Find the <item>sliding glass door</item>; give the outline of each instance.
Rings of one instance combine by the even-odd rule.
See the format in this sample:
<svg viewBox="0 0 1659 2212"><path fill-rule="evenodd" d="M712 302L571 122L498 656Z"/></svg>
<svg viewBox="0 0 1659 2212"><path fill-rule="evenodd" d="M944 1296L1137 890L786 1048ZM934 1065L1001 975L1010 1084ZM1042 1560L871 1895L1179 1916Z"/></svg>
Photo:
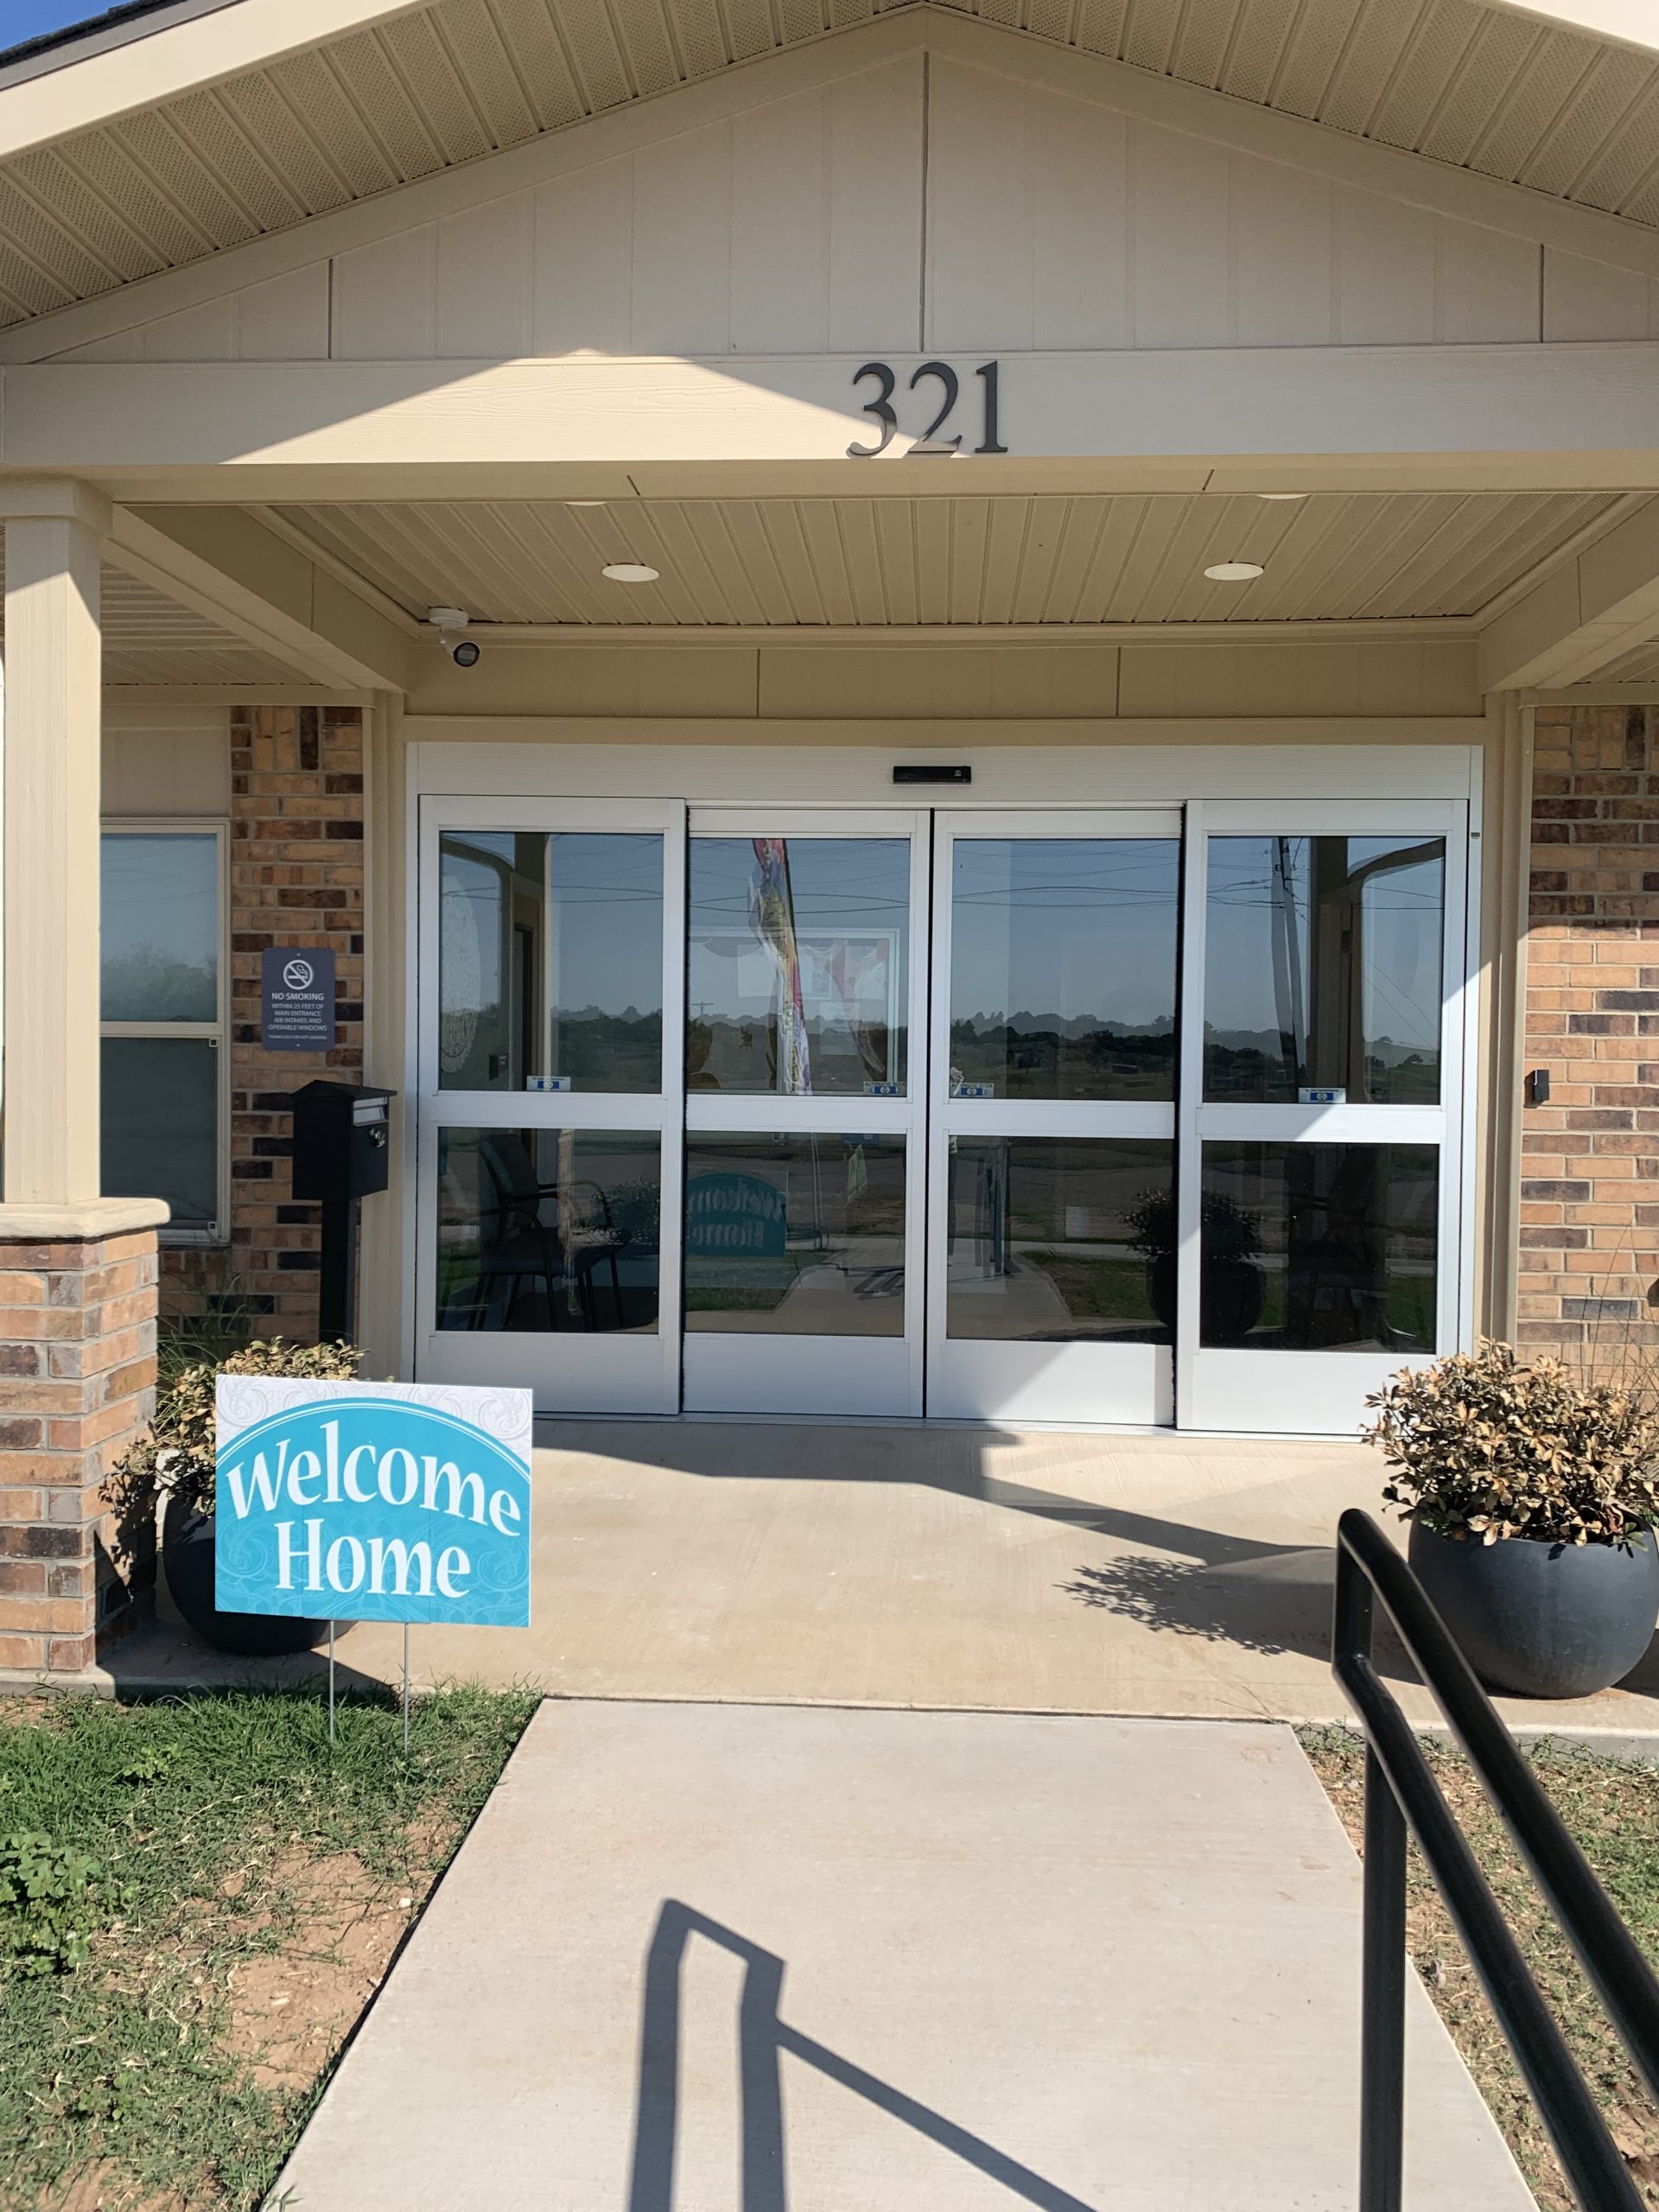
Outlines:
<svg viewBox="0 0 1659 2212"><path fill-rule="evenodd" d="M1364 1417L1364 1397L1401 1365L1459 1342L1460 1143L1465 1015L1465 816L1455 804L1292 804L1251 801L1188 809L1180 1222L1179 1423L1202 1428L1352 1433Z"/></svg>
<svg viewBox="0 0 1659 2212"><path fill-rule="evenodd" d="M677 1410L680 1250L683 809L674 804L427 799L423 819L416 1269L417 1371L422 1380L531 1385L540 1410L663 1413Z"/></svg>
<svg viewBox="0 0 1659 2212"><path fill-rule="evenodd" d="M1176 1305L1174 1154L1181 819L1176 810L940 815L936 834L929 1331L927 1408L933 1415L1007 1421L1167 1422L1173 1415L1173 1348Z"/></svg>
<svg viewBox="0 0 1659 2212"><path fill-rule="evenodd" d="M906 1416L922 1412L922 1224L925 1029L911 1011L926 989L926 816L743 809L693 812L688 866L683 1402L687 1411Z"/></svg>
<svg viewBox="0 0 1659 2212"><path fill-rule="evenodd" d="M1403 1363L1453 1347L1463 1337L1466 810L1453 802L1225 802L1109 810L683 807L673 802L426 799L422 823L416 1357L422 1379L531 1384L549 1412L785 1414L1353 1433L1370 1392Z"/></svg>

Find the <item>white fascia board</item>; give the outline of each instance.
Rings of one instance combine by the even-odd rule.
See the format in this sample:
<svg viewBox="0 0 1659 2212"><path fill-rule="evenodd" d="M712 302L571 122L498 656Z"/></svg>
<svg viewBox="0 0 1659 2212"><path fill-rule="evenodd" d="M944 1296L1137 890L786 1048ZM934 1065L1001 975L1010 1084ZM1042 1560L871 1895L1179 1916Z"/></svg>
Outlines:
<svg viewBox="0 0 1659 2212"><path fill-rule="evenodd" d="M40 365L0 370L0 468L80 477L130 500L149 482L199 470L220 499L301 496L251 484L379 480L378 497L416 499L478 472L536 472L578 467L639 471L687 464L735 469L832 463L866 490L944 491L988 490L1042 462L1266 460L1296 489L1305 467L1332 483L1357 461L1370 477L1409 482L1422 462L1452 463L1465 486L1534 482L1659 488L1659 347L1648 342L1002 354L1001 385L1007 459L847 461L848 446L865 435L856 355L764 359Z"/></svg>
<svg viewBox="0 0 1659 2212"><path fill-rule="evenodd" d="M67 60L61 67L0 88L0 161L79 131L88 130L362 28L411 12L426 0L238 0L236 3Z"/></svg>
<svg viewBox="0 0 1659 2212"><path fill-rule="evenodd" d="M1659 54L1659 12L1653 0L1554 0L1554 4L1541 4L1539 0L1484 0L1485 4L1503 12L1521 16L1553 28L1577 31L1650 54Z"/></svg>
<svg viewBox="0 0 1659 2212"><path fill-rule="evenodd" d="M1659 634L1659 499L1650 500L1579 552L1570 563L1556 569L1484 629L1480 641L1480 679L1483 690L1554 689L1577 683Z"/></svg>

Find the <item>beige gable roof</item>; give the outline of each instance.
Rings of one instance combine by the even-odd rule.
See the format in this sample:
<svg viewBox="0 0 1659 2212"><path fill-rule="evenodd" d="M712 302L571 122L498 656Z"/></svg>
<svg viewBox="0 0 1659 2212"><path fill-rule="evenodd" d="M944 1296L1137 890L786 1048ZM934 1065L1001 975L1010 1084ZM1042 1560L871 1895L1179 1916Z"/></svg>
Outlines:
<svg viewBox="0 0 1659 2212"><path fill-rule="evenodd" d="M385 9L372 22L0 160L0 323L17 323L634 102L908 7L939 7L1057 47L1080 51L1642 224L1659 227L1659 58L1504 8L1467 0L440 0L434 5ZM36 79L0 93L14 144L33 137L26 119L42 92ZM154 60L188 24L124 50ZM108 54L64 71L111 67Z"/></svg>

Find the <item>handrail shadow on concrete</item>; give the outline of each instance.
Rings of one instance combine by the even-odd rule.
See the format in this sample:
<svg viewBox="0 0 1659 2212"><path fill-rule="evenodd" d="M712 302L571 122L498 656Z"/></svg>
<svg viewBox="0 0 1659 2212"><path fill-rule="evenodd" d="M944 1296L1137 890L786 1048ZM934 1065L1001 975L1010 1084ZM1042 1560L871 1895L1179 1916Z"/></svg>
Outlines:
<svg viewBox="0 0 1659 2212"><path fill-rule="evenodd" d="M672 2212L677 2138L683 1962L692 1936L700 1936L742 1961L745 1970L738 2015L741 2188L736 2212L788 2212L780 2061L785 2054L805 2063L1002 2185L1012 2196L1045 2212L1096 2212L1094 2209L973 2133L779 2019L785 1961L678 1900L665 1899L646 1955L640 2034L634 2148L627 2212Z"/></svg>

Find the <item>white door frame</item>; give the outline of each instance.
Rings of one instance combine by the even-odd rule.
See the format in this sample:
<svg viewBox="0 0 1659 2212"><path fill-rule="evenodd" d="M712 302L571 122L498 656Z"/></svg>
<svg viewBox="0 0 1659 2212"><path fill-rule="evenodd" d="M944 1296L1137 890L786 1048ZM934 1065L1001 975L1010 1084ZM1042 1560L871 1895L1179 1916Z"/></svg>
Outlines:
<svg viewBox="0 0 1659 2212"><path fill-rule="evenodd" d="M1352 1434L1365 1418L1364 1397L1411 1359L1397 1353L1204 1348L1198 1344L1202 1145L1207 1140L1435 1144L1440 1149L1435 1348L1420 1359L1457 1349L1465 1340L1465 1066L1471 1031L1468 880L1468 806L1462 801L1363 798L1351 802L1287 800L1189 802L1185 861L1178 1169L1179 1260L1176 1363L1176 1422L1183 1429ZM1202 1096L1209 838L1223 835L1268 834L1440 836L1446 842L1441 982L1440 1099L1435 1106L1206 1103Z"/></svg>
<svg viewBox="0 0 1659 2212"><path fill-rule="evenodd" d="M416 1052L415 1371L418 1380L533 1387L537 1412L672 1413L678 1410L683 1144L680 1102L683 1095L684 806L678 801L428 797L421 801L418 878L418 978ZM449 829L537 832L575 831L660 835L664 851L664 1005L661 1087L657 1094L454 1090L439 1088L440 838ZM444 1127L658 1132L661 1173L658 1321L656 1334L448 1331L435 1327L438 1138Z"/></svg>

